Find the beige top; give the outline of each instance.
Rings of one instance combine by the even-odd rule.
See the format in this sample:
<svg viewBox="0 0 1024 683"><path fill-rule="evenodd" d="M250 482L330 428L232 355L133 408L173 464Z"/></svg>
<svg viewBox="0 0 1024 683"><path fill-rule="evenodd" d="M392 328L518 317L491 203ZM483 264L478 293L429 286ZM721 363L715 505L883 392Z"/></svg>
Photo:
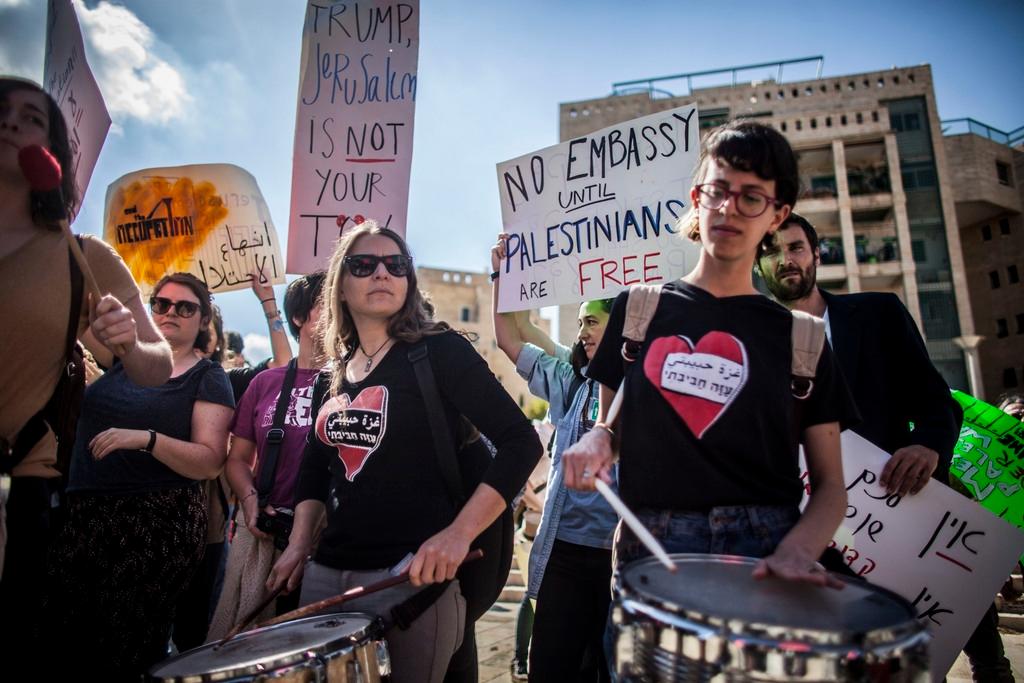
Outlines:
<svg viewBox="0 0 1024 683"><path fill-rule="evenodd" d="M9 255L0 259L0 436L12 442L24 424L43 407L52 395L64 366L64 353L70 302L69 249L62 232L39 229L38 233ZM101 291L112 294L124 304L140 292L122 259L112 248L98 238L84 235L83 249ZM56 477L56 439L49 432L14 470L13 476ZM88 327L87 286L83 286L83 301L78 328L79 335Z"/></svg>

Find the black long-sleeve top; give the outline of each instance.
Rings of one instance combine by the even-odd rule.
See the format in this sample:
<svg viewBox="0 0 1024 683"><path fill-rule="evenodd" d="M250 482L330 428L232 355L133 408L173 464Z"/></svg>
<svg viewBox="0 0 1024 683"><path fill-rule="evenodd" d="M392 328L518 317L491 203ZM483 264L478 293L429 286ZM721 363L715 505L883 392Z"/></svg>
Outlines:
<svg viewBox="0 0 1024 683"><path fill-rule="evenodd" d="M314 429L310 432L296 491L296 501L317 500L327 503L328 523L315 558L318 562L338 569L374 569L392 566L454 520L458 510L449 495L441 475L423 399L408 354L410 346L399 341L364 380L355 385L346 382L340 395L327 398L319 409ZM497 447L497 453L482 479L510 502L522 487L543 451L530 423L467 340L453 331L424 338L446 416L455 444L459 414L464 415Z"/></svg>

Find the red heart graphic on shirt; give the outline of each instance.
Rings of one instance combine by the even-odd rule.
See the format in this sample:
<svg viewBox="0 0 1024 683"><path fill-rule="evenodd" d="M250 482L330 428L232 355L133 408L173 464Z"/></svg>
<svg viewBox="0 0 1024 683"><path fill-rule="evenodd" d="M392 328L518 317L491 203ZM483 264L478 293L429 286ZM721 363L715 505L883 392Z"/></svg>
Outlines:
<svg viewBox="0 0 1024 683"><path fill-rule="evenodd" d="M688 338L682 336L660 337L651 343L644 361L644 374L699 439L719 419L739 393L746 381L747 367L745 349L740 341L728 333L714 331L707 334L694 346Z"/></svg>
<svg viewBox="0 0 1024 683"><path fill-rule="evenodd" d="M333 397L323 404L318 414L316 422L316 434L323 443L337 447L339 457L344 465L347 480L352 481L365 465L369 457L379 446L385 434L388 397L388 389L383 386L371 386L361 391L353 401L346 393Z"/></svg>

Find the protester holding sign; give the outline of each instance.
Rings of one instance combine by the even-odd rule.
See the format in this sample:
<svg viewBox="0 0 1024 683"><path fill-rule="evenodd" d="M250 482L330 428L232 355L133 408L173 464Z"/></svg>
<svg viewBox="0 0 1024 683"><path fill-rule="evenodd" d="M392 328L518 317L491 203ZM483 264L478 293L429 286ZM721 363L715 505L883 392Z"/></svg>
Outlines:
<svg viewBox="0 0 1024 683"><path fill-rule="evenodd" d="M415 270L405 241L395 232L366 221L340 240L328 268L320 320L326 354L335 364L305 452L297 486L295 517L288 547L273 568L267 587L271 591L285 583L293 590L302 579L301 603L313 602L400 573L404 557L412 557L408 569L411 582L346 604L343 609L369 612L391 618L392 608L404 603L406 629L396 626L386 632L393 665L393 682L441 681L464 632L465 605L455 573L474 539L506 510L538 460L542 449L529 422L488 369L469 341L431 317L431 309L418 289ZM429 370L434 375L443 420L457 449L467 440L458 438L464 415L496 445L497 455L487 461L481 480L460 510L446 483L426 401L417 373ZM326 512L327 524L312 562L303 575L306 558L313 551L316 522Z"/></svg>
<svg viewBox="0 0 1024 683"><path fill-rule="evenodd" d="M56 103L31 81L0 77L0 243L0 317L0 348L4 348L4 362L0 364L0 600L4 622L17 624L5 630L4 651L15 652L26 662L35 661L32 648L40 615L49 535L50 486L62 474L57 469L57 443L44 410L66 370L69 331L73 339L89 328L108 347L124 345L124 370L136 383L152 385L164 382L171 371L170 352L141 303L138 289L121 259L104 242L92 237L82 237L82 250L101 291L107 294L99 301L89 301L83 293L74 301L68 244L58 224L75 206L74 174L66 124ZM19 166L19 150L37 144L54 154L62 172L62 188L48 193L34 191Z"/></svg>
<svg viewBox="0 0 1024 683"><path fill-rule="evenodd" d="M846 496L839 447L839 431L856 413L830 350L822 347L812 387L799 393L791 375L793 315L755 291L751 272L758 251L784 221L795 202L799 183L795 155L783 136L764 124L739 120L718 128L708 136L689 197L693 205L683 228L702 246L696 267L680 280L664 285L643 344L628 351L635 361L623 364L623 329L627 294L617 298L603 340L587 372L602 385L599 421L563 458L567 486L592 491L595 476L610 482L613 431L620 435L620 487L622 498L669 552L723 553L763 557L754 576L772 575L824 585L836 583L816 562L844 516ZM615 550L620 565L646 553L631 531L621 526ZM802 516L798 509L803 491L798 464L798 446L804 444L813 492ZM603 422L614 391L622 383L624 396L617 425Z"/></svg>
<svg viewBox="0 0 1024 683"><path fill-rule="evenodd" d="M281 554L274 548L286 546L294 503L294 496L302 454L313 416L312 400L314 385L323 361L315 331L320 313L320 297L324 276L323 271L295 279L287 288L284 306L291 333L299 345L299 354L294 365L266 370L257 376L241 398L232 428L232 439L226 467L228 481L242 511L229 554L224 585L207 638L219 641L264 599L264 585L274 562ZM278 601L277 614L296 606ZM269 490L260 492L258 483L271 483ZM279 402L285 400L284 411L278 418ZM272 606L263 617L273 617L276 610ZM269 463L271 449L275 449L274 464ZM273 476L263 472L273 466ZM284 399L280 394L287 389Z"/></svg>
<svg viewBox="0 0 1024 683"><path fill-rule="evenodd" d="M599 493L567 490L563 483L562 453L592 427L597 416L598 400L597 383L582 376L602 339L613 300L584 301L579 310L577 341L571 349L561 346L529 321L529 312L498 313L500 266L507 250L507 235L502 233L491 251L495 337L498 345L514 364L533 394L549 402L549 418L557 427L542 521L530 557L528 595L537 599L528 675L532 681L608 680L608 670L603 654L602 639L610 601L612 535L619 518Z"/></svg>
<svg viewBox="0 0 1024 683"><path fill-rule="evenodd" d="M157 325L172 347L174 363L171 379L158 387L142 387L133 382L119 361L87 389L75 445L68 488L68 520L55 545L47 618L57 630L57 639L68 651L59 663L74 670L61 673L65 679L85 671L102 671L105 680L136 679L166 654L175 605L200 563L207 537L207 515L200 481L217 477L225 461L228 429L234 406L230 385L220 366L196 354L207 347L211 305L207 286L189 273L174 273L158 282L150 302Z"/></svg>

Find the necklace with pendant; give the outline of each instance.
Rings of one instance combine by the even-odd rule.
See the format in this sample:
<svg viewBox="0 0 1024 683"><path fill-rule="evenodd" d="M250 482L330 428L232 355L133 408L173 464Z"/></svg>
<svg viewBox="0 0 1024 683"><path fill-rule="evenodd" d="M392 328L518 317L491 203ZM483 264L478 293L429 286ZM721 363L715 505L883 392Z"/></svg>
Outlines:
<svg viewBox="0 0 1024 683"><path fill-rule="evenodd" d="M367 361L364 367L364 373L368 373L370 370L375 356L378 355L387 344L393 340L389 337L372 354L367 353L360 343L360 349L367 358Z"/></svg>

